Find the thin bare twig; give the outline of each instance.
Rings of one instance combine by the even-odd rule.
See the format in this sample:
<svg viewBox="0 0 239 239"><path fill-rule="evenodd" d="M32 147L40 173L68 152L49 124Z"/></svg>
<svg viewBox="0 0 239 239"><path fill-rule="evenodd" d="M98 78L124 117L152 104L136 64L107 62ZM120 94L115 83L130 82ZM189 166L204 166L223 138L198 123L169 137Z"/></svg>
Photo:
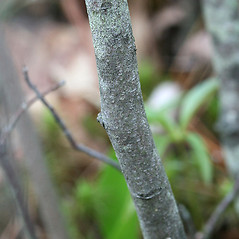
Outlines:
<svg viewBox="0 0 239 239"><path fill-rule="evenodd" d="M210 237L213 232L220 217L232 202L239 193L239 176L235 182L233 189L226 195L216 208L215 210L209 219L205 226L203 239L204 238L205 239L211 238Z"/></svg>
<svg viewBox="0 0 239 239"><path fill-rule="evenodd" d="M39 238L36 235L35 229L30 217L29 214L27 206L24 201L24 197L22 188L19 182L19 180L14 168L10 161L10 160L7 153L7 139L9 135L12 131L16 125L18 121L22 115L32 104L38 100L38 97L34 97L28 101L24 102L21 106L16 112L10 119L9 122L4 128L0 129L0 163L3 169L11 187L19 210L24 222L28 235L31 239L35 239ZM44 92L43 93L44 96L53 91L57 89L64 84L64 82L60 82L60 83Z"/></svg>
<svg viewBox="0 0 239 239"><path fill-rule="evenodd" d="M31 220L27 206L25 202L24 201L24 197L22 188L19 182L19 179L12 164L11 163L9 158L8 155L1 155L0 160L1 165L4 171L10 185L12 189L13 194L16 201L17 206L24 222L29 238L33 239L37 239L36 233L35 230L34 225Z"/></svg>
<svg viewBox="0 0 239 239"><path fill-rule="evenodd" d="M37 239L37 237L35 231L34 226L30 218L27 206L25 205L23 192L16 173L14 168L10 161L10 160L7 154L7 148L6 143L7 145L6 138L1 136L3 135L0 132L0 162L1 166L3 169L10 185L12 189L13 194L16 201L17 206L22 217L28 234L31 239ZM4 135L7 136L8 134Z"/></svg>
<svg viewBox="0 0 239 239"><path fill-rule="evenodd" d="M10 119L8 124L2 129L1 135L1 139L0 139L2 143L6 141L8 135L10 134L25 111L29 109L31 105L35 103L39 98L36 96L27 101L23 102L19 108L15 113ZM48 89L42 93L42 96L45 96L54 91L58 89L66 83L63 81L61 81L54 86Z"/></svg>
<svg viewBox="0 0 239 239"><path fill-rule="evenodd" d="M187 239L193 239L196 231L195 229L195 225L194 224L190 213L186 207L182 204L179 204L178 207L179 211L184 227L187 234Z"/></svg>
<svg viewBox="0 0 239 239"><path fill-rule="evenodd" d="M65 124L52 106L47 102L42 94L38 91L37 87L33 85L29 78L28 71L26 67L24 67L23 70L24 77L26 82L30 89L32 89L35 93L38 99L40 99L43 104L48 108L55 120L58 124L71 145L75 150L83 152L90 156L91 156L103 162L112 166L116 169L120 171L121 171L119 164L117 162L94 150L81 144L78 144L74 138L73 137L71 133L68 129Z"/></svg>

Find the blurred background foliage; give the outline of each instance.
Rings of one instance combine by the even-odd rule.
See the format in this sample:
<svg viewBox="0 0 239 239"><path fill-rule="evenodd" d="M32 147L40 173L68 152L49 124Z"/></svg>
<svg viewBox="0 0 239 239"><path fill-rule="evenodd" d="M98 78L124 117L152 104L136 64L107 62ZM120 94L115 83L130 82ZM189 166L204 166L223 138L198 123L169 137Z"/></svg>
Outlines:
<svg viewBox="0 0 239 239"><path fill-rule="evenodd" d="M157 147L173 189L178 204L184 205L191 215L196 231L200 231L216 206L232 187L232 183L227 174L219 139L215 127L219 111L218 92L218 81L214 78L209 78L213 73L211 67L211 47L209 37L205 31L200 9L194 1L187 0L167 1L158 0L138 1L129 1L138 52L139 72L146 111ZM60 113L73 133L79 141L116 159L104 129L97 123L96 118L99 111L99 101L97 77L92 46L85 8L83 0L42 1L10 0L1 2L0 15L5 21L10 46L18 72L24 63L28 64L34 80L40 89L46 89L50 84L63 78L67 80L67 85L48 98ZM135 239L142 238L133 204L122 175L114 169L78 152L72 150L49 112L38 104L30 111L35 122L52 176L60 196L62 208L72 239L115 239L126 238ZM229 208L218 226L215 238L228 238L232 231L239 238L234 228L238 227L238 221L233 210ZM26 89L26 96L30 94Z"/></svg>

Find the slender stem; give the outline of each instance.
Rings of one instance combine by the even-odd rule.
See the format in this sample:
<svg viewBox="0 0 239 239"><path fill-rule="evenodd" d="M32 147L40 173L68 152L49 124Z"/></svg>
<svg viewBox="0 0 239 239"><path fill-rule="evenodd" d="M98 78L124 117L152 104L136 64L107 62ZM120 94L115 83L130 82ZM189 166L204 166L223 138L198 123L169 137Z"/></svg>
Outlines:
<svg viewBox="0 0 239 239"><path fill-rule="evenodd" d="M48 108L58 125L59 125L70 144L75 150L83 152L105 163L110 165L116 169L120 171L121 171L119 164L115 161L96 151L88 147L81 144L78 144L67 127L53 107L48 103L44 97L39 91L36 86L33 85L29 77L27 68L25 67L24 66L23 71L24 77L26 82L30 89L32 89L35 93L38 99L40 99L43 104Z"/></svg>
<svg viewBox="0 0 239 239"><path fill-rule="evenodd" d="M235 199L239 192L239 176L238 178L235 182L233 189L226 195L216 208L215 210L209 219L205 226L204 233L204 239L206 239L210 238L211 235L215 228L218 221L221 216L232 202Z"/></svg>
<svg viewBox="0 0 239 239"><path fill-rule="evenodd" d="M8 124L2 129L1 141L5 141L7 137L12 131L15 127L17 123L23 114L24 113L38 100L38 99L37 95L29 100L22 103L20 107L10 119ZM59 83L43 92L42 95L45 96L54 91L60 88L65 82L63 81L59 82Z"/></svg>
<svg viewBox="0 0 239 239"><path fill-rule="evenodd" d="M182 204L179 204L178 206L180 215L182 219L185 230L187 233L187 239L194 239L195 232L196 232L194 223L193 222L191 215L187 208Z"/></svg>
<svg viewBox="0 0 239 239"><path fill-rule="evenodd" d="M27 207L25 204L24 199L23 192L21 187L17 176L15 170L12 165L9 158L7 156L6 145L4 144L0 144L0 163L4 171L12 190L14 197L15 197L17 206L21 215L27 231L29 238L33 239L37 239L36 233L35 232L34 225L31 220L29 214Z"/></svg>

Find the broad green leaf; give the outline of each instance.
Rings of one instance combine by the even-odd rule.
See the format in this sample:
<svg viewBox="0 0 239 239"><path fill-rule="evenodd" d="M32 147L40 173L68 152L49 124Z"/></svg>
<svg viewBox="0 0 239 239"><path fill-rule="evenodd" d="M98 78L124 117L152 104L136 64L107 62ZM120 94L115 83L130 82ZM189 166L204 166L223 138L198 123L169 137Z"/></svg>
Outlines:
<svg viewBox="0 0 239 239"><path fill-rule="evenodd" d="M124 178L122 174L106 164L102 169L97 179L93 183L82 179L77 183L75 190L74 199L72 204L69 209L72 221L73 222L71 230L72 235L77 235L78 231L75 225L74 218L78 218L80 214L87 222L91 221L95 222L96 221L102 238L109 239L114 239L127 238L138 239L140 230L138 221L134 206ZM94 238L94 232L90 229L85 233L87 234L85 238L89 239ZM115 159L114 151L112 150L110 157ZM82 236L77 238L83 238Z"/></svg>
<svg viewBox="0 0 239 239"><path fill-rule="evenodd" d="M213 168L208 151L205 145L203 140L198 134L192 133L188 133L186 136L186 141L188 142L192 149L192 155L196 156L195 157L196 162L203 181L207 184L211 182L213 177Z"/></svg>
<svg viewBox="0 0 239 239"><path fill-rule="evenodd" d="M138 220L136 214L125 180L122 174L108 166L105 166L96 185L97 194L102 196L98 200L97 216L101 231L102 231L102 238L111 239L129 238L136 239L138 238L139 230Z"/></svg>
<svg viewBox="0 0 239 239"><path fill-rule="evenodd" d="M181 104L180 119L180 124L183 129L186 129L190 121L194 115L195 113L199 108L204 103L215 93L218 88L218 82L215 78L211 78L196 86L192 89L184 96Z"/></svg>
<svg viewBox="0 0 239 239"><path fill-rule="evenodd" d="M114 226L110 229L108 234L107 239L113 239L132 238L137 238L138 234L138 224L137 217L133 202L129 194L128 193L126 199L125 197L125 202L122 202L122 206L121 210L115 219Z"/></svg>

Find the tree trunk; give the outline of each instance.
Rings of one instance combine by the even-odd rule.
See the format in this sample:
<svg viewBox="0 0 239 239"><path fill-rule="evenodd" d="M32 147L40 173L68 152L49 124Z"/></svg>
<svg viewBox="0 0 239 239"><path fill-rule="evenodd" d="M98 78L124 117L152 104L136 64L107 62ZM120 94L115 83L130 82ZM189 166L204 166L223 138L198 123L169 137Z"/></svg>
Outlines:
<svg viewBox="0 0 239 239"><path fill-rule="evenodd" d="M230 0L226 1L220 0L204 0L203 7L206 25L211 35L214 48L214 57L213 62L216 73L220 82L220 90L219 94L220 100L220 115L217 127L221 135L225 157L226 165L231 175L235 180L239 175L239 26L239 5L238 0ZM237 211L239 212L239 205L238 203Z"/></svg>
<svg viewBox="0 0 239 239"><path fill-rule="evenodd" d="M167 238L180 239L186 238L179 214L171 188L156 149L145 113L139 79L136 55L136 49L131 24L127 1L125 0L86 0L87 8L94 46L98 72L101 98L101 112L98 117L98 120L106 130L115 151L135 205L144 238L147 239L165 239Z"/></svg>
<svg viewBox="0 0 239 239"><path fill-rule="evenodd" d="M220 116L217 128L221 134L228 168L231 174L235 177L238 175L239 169L239 93L239 29L239 19L238 0L223 1L221 0L205 0L203 5L205 18L207 27L211 35L214 48L214 57L213 62L216 73L220 82L220 94L219 92L221 109Z"/></svg>

